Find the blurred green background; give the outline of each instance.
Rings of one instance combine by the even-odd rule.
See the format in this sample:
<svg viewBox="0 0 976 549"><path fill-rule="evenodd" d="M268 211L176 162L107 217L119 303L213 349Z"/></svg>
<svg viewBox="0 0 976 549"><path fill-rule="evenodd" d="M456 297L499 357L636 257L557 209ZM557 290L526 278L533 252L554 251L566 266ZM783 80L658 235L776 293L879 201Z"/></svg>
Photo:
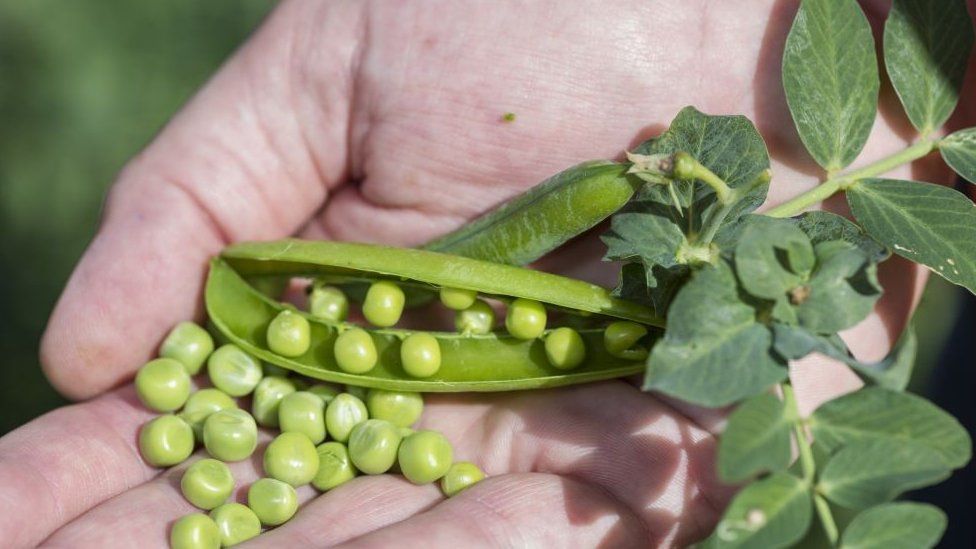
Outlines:
<svg viewBox="0 0 976 549"><path fill-rule="evenodd" d="M260 21L273 4L268 0L169 0L165 2L134 2L122 0L0 0L0 260L4 266L0 287L0 435L63 402L43 379L37 360L38 341L47 318L71 270L95 230L105 190L128 158L140 150ZM926 375L938 355L954 317L956 295L940 278L931 284L918 317L922 346L915 386L924 390Z"/></svg>

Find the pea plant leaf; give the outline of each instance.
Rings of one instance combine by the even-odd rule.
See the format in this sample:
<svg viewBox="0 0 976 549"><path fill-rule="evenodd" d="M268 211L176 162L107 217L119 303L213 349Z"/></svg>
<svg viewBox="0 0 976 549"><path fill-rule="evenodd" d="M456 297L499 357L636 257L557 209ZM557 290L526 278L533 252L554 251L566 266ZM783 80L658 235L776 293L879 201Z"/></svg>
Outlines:
<svg viewBox="0 0 976 549"><path fill-rule="evenodd" d="M865 179L850 187L846 193L853 215L869 234L890 248L897 254L924 265L943 277L976 293L976 206L963 194L944 186L905 180Z"/></svg>
<svg viewBox="0 0 976 549"><path fill-rule="evenodd" d="M839 215L824 211L810 211L786 220L796 224L810 239L813 245L829 241L842 240L851 244L862 250L868 258L875 262L880 262L888 258L890 252L880 243L865 232L857 225Z"/></svg>
<svg viewBox="0 0 976 549"><path fill-rule="evenodd" d="M968 128L957 131L942 139L939 145L940 154L946 163L959 175L971 183L976 183L976 128Z"/></svg>
<svg viewBox="0 0 976 549"><path fill-rule="evenodd" d="M735 275L727 263L721 260L717 266L701 268L677 293L668 314L668 328L663 338L657 342L648 358L644 390L656 390L692 403L713 407L725 405L759 393L786 377L785 362L771 350L772 336L768 327L756 322L754 309L741 300Z"/></svg>
<svg viewBox="0 0 976 549"><path fill-rule="evenodd" d="M786 415L785 403L771 394L760 394L741 403L730 416L727 426L720 439L718 454L718 472L723 481L731 483L740 482L759 472L784 470L789 466L791 456L790 437L791 424Z"/></svg>
<svg viewBox="0 0 976 549"><path fill-rule="evenodd" d="M876 276L876 265L868 261L861 250L844 241L822 242L815 247L816 267L804 289L802 300L797 296L795 305L798 324L815 332L829 334L851 327L865 318L873 309L882 292Z"/></svg>
<svg viewBox="0 0 976 549"><path fill-rule="evenodd" d="M880 505L861 512L853 520L844 530L840 543L840 549L926 549L935 547L945 531L947 524L946 515L935 506L923 503L905 502L899 502Z"/></svg>
<svg viewBox="0 0 976 549"><path fill-rule="evenodd" d="M800 478L784 473L775 473L768 477L750 484L737 495L728 507L712 535L701 546L708 548L723 548L756 547L771 548L788 547L803 537L810 526L812 515L812 496L809 488Z"/></svg>
<svg viewBox="0 0 976 549"><path fill-rule="evenodd" d="M844 507L859 509L889 501L905 491L934 484L949 477L950 469L946 468L941 456L935 450L919 445L906 445L890 439L859 440L844 446L829 459L820 474L817 489L829 500Z"/></svg>
<svg viewBox="0 0 976 549"><path fill-rule="evenodd" d="M735 250L735 268L743 288L753 296L772 300L785 299L787 292L804 282L814 267L815 258L813 248L809 238L797 226L785 221L769 218L768 221L753 223L743 230Z"/></svg>
<svg viewBox="0 0 976 549"><path fill-rule="evenodd" d="M831 172L844 168L856 158L865 144L876 114L879 88L879 78L874 41L868 21L855 0L803 0L787 39L783 59L783 83L788 105L801 140L811 155L822 167Z"/></svg>
<svg viewBox="0 0 976 549"><path fill-rule="evenodd" d="M864 441L889 440L901 446L918 446L932 449L940 458L943 467L951 469L963 466L971 457L971 441L967 432L956 419L930 402L918 396L877 387L868 387L830 401L817 408L810 418L811 431L817 442L832 451L842 446Z"/></svg>
<svg viewBox="0 0 976 549"><path fill-rule="evenodd" d="M894 0L885 26L883 45L885 63L889 77L913 125L925 136L943 124L956 107L974 38L971 21L964 0Z"/></svg>

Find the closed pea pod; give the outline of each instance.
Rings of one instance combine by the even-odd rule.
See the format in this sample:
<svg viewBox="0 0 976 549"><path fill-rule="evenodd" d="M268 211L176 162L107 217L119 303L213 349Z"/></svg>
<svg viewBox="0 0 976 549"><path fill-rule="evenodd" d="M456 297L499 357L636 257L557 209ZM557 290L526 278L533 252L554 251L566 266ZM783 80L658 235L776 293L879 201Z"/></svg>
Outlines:
<svg viewBox="0 0 976 549"><path fill-rule="evenodd" d="M175 522L170 532L170 548L175 549L217 549L221 547L221 539L217 526L211 518L201 513L193 513L184 516Z"/></svg>
<svg viewBox="0 0 976 549"><path fill-rule="evenodd" d="M149 409L159 412L172 412L183 406L189 396L191 388L191 380L183 364L174 359L166 358L159 358L146 363L138 372L135 379L135 387L140 401Z"/></svg>
<svg viewBox="0 0 976 549"><path fill-rule="evenodd" d="M405 296L403 290L394 283L387 281L379 281L372 284L367 292L362 309L364 317L373 325L381 327L389 327L395 325L399 320L405 306Z"/></svg>
<svg viewBox="0 0 976 549"><path fill-rule="evenodd" d="M401 438L399 430L395 425L387 421L376 419L370 419L353 427L348 443L348 450L351 461L359 471L368 474L381 474L386 472L397 462L397 453Z"/></svg>
<svg viewBox="0 0 976 549"><path fill-rule="evenodd" d="M331 441L319 445L316 449L319 456L319 468L311 482L314 487L321 491L327 491L348 481L356 476L356 471L350 459L346 445L339 442Z"/></svg>
<svg viewBox="0 0 976 549"><path fill-rule="evenodd" d="M209 355L214 349L213 339L207 331L193 322L185 321L177 324L169 333L160 346L159 353L160 357L174 359L183 364L188 374L193 375L197 374Z"/></svg>
<svg viewBox="0 0 976 549"><path fill-rule="evenodd" d="M343 321L347 318L349 308L348 299L344 293L339 288L332 286L314 284L309 295L309 311L314 316L328 321L337 322Z"/></svg>
<svg viewBox="0 0 976 549"><path fill-rule="evenodd" d="M310 327L308 321L295 311L284 309L269 324L266 332L266 336L269 349L276 354L287 357L296 357L305 353L310 348Z"/></svg>
<svg viewBox="0 0 976 549"><path fill-rule="evenodd" d="M208 453L213 457L223 461L240 461L250 456L256 448L257 442L257 426L252 416L245 411L236 408L222 410L211 414L204 423L204 444Z"/></svg>
<svg viewBox="0 0 976 549"><path fill-rule="evenodd" d="M368 419L368 413L366 405L358 398L347 393L338 394L328 405L326 409L326 425L329 436L333 439L340 442L346 442L353 428Z"/></svg>
<svg viewBox="0 0 976 549"><path fill-rule="evenodd" d="M374 342L368 332L359 328L352 328L343 332L336 338L334 350L336 363L343 371L354 374L362 374L370 371L376 364L378 357Z"/></svg>
<svg viewBox="0 0 976 549"><path fill-rule="evenodd" d="M366 403L369 417L388 421L399 427L409 427L418 421L423 411L424 403L423 398L419 393L381 390L372 388L367 394Z"/></svg>
<svg viewBox="0 0 976 549"><path fill-rule="evenodd" d="M248 506L265 526L276 526L286 522L297 512L298 504L296 491L290 484L271 478L263 478L254 482L248 490Z"/></svg>
<svg viewBox="0 0 976 549"><path fill-rule="evenodd" d="M400 354L402 366L405 372L414 378L427 378L437 373L441 364L441 352L439 343L435 337L427 333L419 332L410 335L403 340L400 349Z"/></svg>
<svg viewBox="0 0 976 549"><path fill-rule="evenodd" d="M208 376L215 387L231 396L240 397L251 393L262 379L263 371L260 363L257 359L234 344L226 344L217 349L208 359Z"/></svg>
<svg viewBox="0 0 976 549"><path fill-rule="evenodd" d="M320 397L310 392L300 391L285 396L279 406L279 425L282 432L296 432L304 435L315 445L325 440L326 432L324 416L326 406Z"/></svg>
<svg viewBox="0 0 976 549"><path fill-rule="evenodd" d="M547 319L547 314L544 306L537 301L522 298L518 298L509 305L506 317L506 328L510 334L519 339L533 339L539 337L545 330Z"/></svg>
<svg viewBox="0 0 976 549"><path fill-rule="evenodd" d="M265 473L272 478L285 482L293 486L308 484L314 478L319 466L319 458L314 444L303 434L292 432L285 432L277 436L268 446L265 451L263 460Z"/></svg>
<svg viewBox="0 0 976 549"><path fill-rule="evenodd" d="M187 423L175 415L168 414L156 417L142 426L139 435L139 446L140 452L146 462L155 467L168 467L180 463L189 457L193 450L194 444L193 431Z"/></svg>
<svg viewBox="0 0 976 549"><path fill-rule="evenodd" d="M443 493L448 497L452 497L479 482L485 478L484 472L474 464L470 462L455 462L448 470L440 482Z"/></svg>
<svg viewBox="0 0 976 549"><path fill-rule="evenodd" d="M257 536L261 533L261 521L250 508L242 504L234 502L224 504L211 511L210 516L217 525L220 536L221 546L227 547L241 543Z"/></svg>
<svg viewBox="0 0 976 549"><path fill-rule="evenodd" d="M544 342L547 358L550 364L557 368L566 370L575 368L581 364L585 358L586 352L585 344L577 331L567 327L562 327L554 330L547 335Z"/></svg>
<svg viewBox="0 0 976 549"><path fill-rule="evenodd" d="M208 458L199 460L194 463L186 470L181 478L181 491L186 499L192 504L202 509L208 510L213 509L223 504L231 494L235 485L233 476L227 465L220 461Z"/></svg>
<svg viewBox="0 0 976 549"><path fill-rule="evenodd" d="M399 447L397 460L401 471L408 480L415 484L424 484L436 481L445 475L450 467L453 460L453 450L450 444L442 434L432 430L422 430L410 435L403 440Z"/></svg>
<svg viewBox="0 0 976 549"><path fill-rule="evenodd" d="M292 381L284 377L270 376L263 379L255 388L252 398L252 414L258 424L265 427L279 427L279 407L282 400L285 396L296 391L296 387Z"/></svg>

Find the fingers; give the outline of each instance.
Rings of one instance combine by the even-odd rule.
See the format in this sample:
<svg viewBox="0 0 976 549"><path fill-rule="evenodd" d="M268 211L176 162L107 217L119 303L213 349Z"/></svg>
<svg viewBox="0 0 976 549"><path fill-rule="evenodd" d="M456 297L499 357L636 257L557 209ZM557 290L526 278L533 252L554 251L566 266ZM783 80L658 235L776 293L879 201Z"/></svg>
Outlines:
<svg viewBox="0 0 976 549"><path fill-rule="evenodd" d="M345 142L352 62L359 7L347 4L298 1L283 3L249 42L242 47L143 153L123 170L109 197L100 230L72 276L50 320L41 348L42 363L50 380L63 393L74 398L85 398L125 380L155 349L169 327L181 320L201 316L200 291L209 257L229 241L283 237L297 230L324 201L327 189L343 177L346 153Z"/></svg>
<svg viewBox="0 0 976 549"><path fill-rule="evenodd" d="M131 387L126 387L89 402L55 410L0 438L0 534L4 546L15 547L34 546L63 524L95 505L155 476L159 471L146 465L138 454L137 435L140 425L154 415L139 404Z"/></svg>

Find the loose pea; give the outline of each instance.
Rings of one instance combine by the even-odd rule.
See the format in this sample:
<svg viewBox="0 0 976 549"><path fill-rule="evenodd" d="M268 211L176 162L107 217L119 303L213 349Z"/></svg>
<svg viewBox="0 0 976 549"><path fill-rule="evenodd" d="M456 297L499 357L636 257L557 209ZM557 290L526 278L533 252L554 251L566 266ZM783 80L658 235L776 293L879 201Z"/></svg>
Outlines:
<svg viewBox="0 0 976 549"><path fill-rule="evenodd" d="M361 328L351 328L340 333L334 342L334 353L337 364L343 371L354 374L363 374L371 370L377 362L377 350L370 334Z"/></svg>
<svg viewBox="0 0 976 549"><path fill-rule="evenodd" d="M518 298L509 305L505 323L509 333L518 339L533 339L539 337L545 330L547 318L546 310L540 302L523 298Z"/></svg>
<svg viewBox="0 0 976 549"><path fill-rule="evenodd" d="M189 396L191 388L191 382L190 377L182 363L174 359L168 358L160 358L147 362L139 371L135 379L135 385L138 397L147 408L159 412L172 412L183 406Z"/></svg>
<svg viewBox="0 0 976 549"><path fill-rule="evenodd" d="M349 306L347 297L340 289L333 286L321 286L315 285L309 296L309 308L312 315L318 318L333 322L340 322L345 320L348 315Z"/></svg>
<svg viewBox="0 0 976 549"><path fill-rule="evenodd" d="M188 374L193 375L197 374L209 355L215 349L213 339L207 331L193 322L185 321L177 324L169 333L160 346L159 353L160 357L174 359L182 363Z"/></svg>
<svg viewBox="0 0 976 549"><path fill-rule="evenodd" d="M289 370L273 364L266 362L262 364L262 369L264 377L271 376L286 377L290 374Z"/></svg>
<svg viewBox="0 0 976 549"><path fill-rule="evenodd" d="M451 497L472 486L485 478L484 473L474 464L470 462L456 462L449 468L447 472L441 480L441 489L447 497Z"/></svg>
<svg viewBox="0 0 976 549"><path fill-rule="evenodd" d="M238 544L255 537L261 533L261 521L249 507L239 503L226 503L211 511L210 516L217 525L222 546L227 547Z"/></svg>
<svg viewBox="0 0 976 549"><path fill-rule="evenodd" d="M279 426L279 420L278 413L281 400L287 395L296 391L294 383L287 378L272 376L263 378L255 389L252 398L252 413L258 424L267 427L275 428Z"/></svg>
<svg viewBox="0 0 976 549"><path fill-rule="evenodd" d="M245 411L235 408L215 412L208 417L204 424L204 444L209 454L213 457L223 461L239 461L251 456L257 444L257 426L252 416Z"/></svg>
<svg viewBox="0 0 976 549"><path fill-rule="evenodd" d="M575 368L583 362L586 354L586 349L582 338L578 332L569 327L561 327L552 331L546 336L544 344L545 350L549 363L556 368L566 370Z"/></svg>
<svg viewBox="0 0 976 549"><path fill-rule="evenodd" d="M328 435L333 439L339 442L346 442L353 428L368 419L367 407L359 398L347 393L338 394L327 406L325 418Z"/></svg>
<svg viewBox="0 0 976 549"><path fill-rule="evenodd" d="M421 430L405 438L400 445L397 458L402 474L410 481L415 484L424 484L436 481L445 475L449 469L453 460L453 450L446 438L439 432L427 430Z"/></svg>
<svg viewBox="0 0 976 549"><path fill-rule="evenodd" d="M369 389L365 387L358 386L352 385L345 385L345 392L365 402Z"/></svg>
<svg viewBox="0 0 976 549"><path fill-rule="evenodd" d="M216 411L238 407L233 399L225 393L216 388L205 388L192 393L187 400L179 416L190 425L193 430L196 441L202 444L203 440L203 426L207 417Z"/></svg>
<svg viewBox="0 0 976 549"><path fill-rule="evenodd" d="M369 417L388 421L399 427L408 427L416 422L422 414L424 402L420 393L391 391L372 389L367 394L366 403Z"/></svg>
<svg viewBox="0 0 976 549"><path fill-rule="evenodd" d="M647 334L647 328L639 324L628 321L617 321L610 324L604 332L604 346L609 354L618 358L637 360L644 360L649 352L644 347L633 347L637 342Z"/></svg>
<svg viewBox="0 0 976 549"><path fill-rule="evenodd" d="M233 344L226 344L214 351L208 360L208 375L214 386L231 396L238 397L244 396L252 392L263 377L262 367L257 359Z"/></svg>
<svg viewBox="0 0 976 549"><path fill-rule="evenodd" d="M279 425L282 432L293 432L305 435L314 445L324 441L326 434L324 418L325 407L321 398L310 392L300 391L286 395L280 403L278 412L279 418Z"/></svg>
<svg viewBox="0 0 976 549"><path fill-rule="evenodd" d="M287 309L282 311L269 323L266 334L269 349L276 354L287 357L298 357L308 351L311 343L309 322L300 313Z"/></svg>
<svg viewBox="0 0 976 549"><path fill-rule="evenodd" d="M193 450L194 444L192 428L184 421L173 414L167 414L156 417L142 426L139 435L139 449L146 462L155 467L167 467L180 463L189 457Z"/></svg>
<svg viewBox="0 0 976 549"><path fill-rule="evenodd" d="M471 306L466 309L457 312L455 316L455 322L456 330L462 334L477 335L487 334L491 332L495 323L495 315L494 311L488 303L482 300L476 300Z"/></svg>
<svg viewBox="0 0 976 549"><path fill-rule="evenodd" d="M201 513L192 513L182 517L174 523L170 533L170 549L219 549L221 545L221 537L217 526L211 518Z"/></svg>
<svg viewBox="0 0 976 549"><path fill-rule="evenodd" d="M265 526L277 526L289 520L297 510L298 504L296 491L290 484L271 478L262 478L253 483L248 491L248 505Z"/></svg>
<svg viewBox="0 0 976 549"><path fill-rule="evenodd" d="M350 480L356 476L356 471L351 462L346 445L333 441L320 444L316 449L319 456L319 468L311 482L314 487L321 491L326 491L338 486Z"/></svg>
<svg viewBox="0 0 976 549"><path fill-rule="evenodd" d="M379 281L372 284L368 290L362 306L362 312L367 321L378 327L389 327L394 325L398 322L403 311L405 300L404 292L394 283L387 281Z"/></svg>
<svg viewBox="0 0 976 549"><path fill-rule="evenodd" d="M339 394L338 390L331 386L319 383L311 386L306 390L322 399L323 405L327 405L330 402Z"/></svg>
<svg viewBox="0 0 976 549"><path fill-rule="evenodd" d="M411 335L404 339L400 349L401 363L405 371L413 377L424 378L433 375L439 370L441 363L441 352L438 340L428 333L418 332Z"/></svg>
<svg viewBox="0 0 976 549"><path fill-rule="evenodd" d="M314 445L305 435L295 432L284 432L279 435L270 443L265 451L263 459L265 473L272 478L285 482L293 486L300 486L309 483L314 477L319 467L319 456Z"/></svg>
<svg viewBox="0 0 976 549"><path fill-rule="evenodd" d="M397 452L401 439L398 427L387 421L376 419L370 419L354 427L349 437L348 450L351 461L359 471L368 474L381 474L387 472L397 460Z"/></svg>
<svg viewBox="0 0 976 549"><path fill-rule="evenodd" d="M227 465L220 461L208 458L196 461L185 471L181 479L181 490L185 498L192 504L202 509L210 510L222 505L228 498L233 490L235 483L233 475Z"/></svg>
<svg viewBox="0 0 976 549"><path fill-rule="evenodd" d="M469 308L477 298L477 292L473 290L461 289L456 288L442 287L440 291L440 300L445 306L451 309L460 311Z"/></svg>

